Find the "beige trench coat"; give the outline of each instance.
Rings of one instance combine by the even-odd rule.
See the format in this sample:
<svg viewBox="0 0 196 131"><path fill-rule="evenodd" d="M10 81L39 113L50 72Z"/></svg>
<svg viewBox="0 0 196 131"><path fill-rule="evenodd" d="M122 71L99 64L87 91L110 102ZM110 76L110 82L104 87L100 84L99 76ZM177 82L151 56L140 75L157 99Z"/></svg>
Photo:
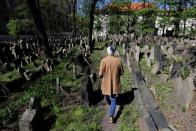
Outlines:
<svg viewBox="0 0 196 131"><path fill-rule="evenodd" d="M107 95L111 96L113 94L117 94L121 93L120 80L120 76L121 76L123 72L123 68L122 64L120 60L120 58L115 57L111 55L108 55L108 56L102 59L100 65L99 76L102 77L102 82L101 87L102 93L103 95Z"/></svg>

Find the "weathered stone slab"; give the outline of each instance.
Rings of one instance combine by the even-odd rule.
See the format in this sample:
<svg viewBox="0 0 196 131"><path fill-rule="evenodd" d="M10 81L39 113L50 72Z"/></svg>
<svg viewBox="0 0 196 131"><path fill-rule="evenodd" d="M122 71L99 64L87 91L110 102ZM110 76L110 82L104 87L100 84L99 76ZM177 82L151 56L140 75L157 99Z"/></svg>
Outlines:
<svg viewBox="0 0 196 131"><path fill-rule="evenodd" d="M29 109L34 109L39 110L41 107L41 102L40 98L36 97L31 97L30 100L29 105Z"/></svg>
<svg viewBox="0 0 196 131"><path fill-rule="evenodd" d="M157 63L155 65L154 63L152 70L151 69L152 74L156 75L156 73L157 75L160 70L160 65L161 64Z"/></svg>
<svg viewBox="0 0 196 131"><path fill-rule="evenodd" d="M92 101L93 91L93 84L90 78L88 77L87 81L85 81L87 82L83 84L80 89L81 96L83 101L84 105L89 106L92 104L93 100Z"/></svg>
<svg viewBox="0 0 196 131"><path fill-rule="evenodd" d="M152 61L156 60L155 59L155 51L153 46L150 51L150 56L149 56Z"/></svg>
<svg viewBox="0 0 196 131"><path fill-rule="evenodd" d="M166 54L169 59L171 59L173 57L174 53L174 51L175 51L173 47L172 46L167 50L167 54Z"/></svg>
<svg viewBox="0 0 196 131"><path fill-rule="evenodd" d="M147 61L147 66L150 67L152 66L152 62L150 58L148 56Z"/></svg>
<svg viewBox="0 0 196 131"><path fill-rule="evenodd" d="M188 108L191 101L193 97L195 88L194 86L193 79L192 77L188 77L184 80L180 77L176 78L176 79L174 83L174 99L175 103L182 106L183 107Z"/></svg>
<svg viewBox="0 0 196 131"><path fill-rule="evenodd" d="M28 109L23 113L22 117L19 122L19 130L22 131L33 131L34 129L34 125L33 124L36 118L36 110L32 109L34 110L30 109Z"/></svg>
<svg viewBox="0 0 196 131"><path fill-rule="evenodd" d="M172 64L170 68L170 78L175 78L179 76L181 71L182 65L181 63L174 63L176 64Z"/></svg>
<svg viewBox="0 0 196 131"><path fill-rule="evenodd" d="M163 83L167 81L169 77L167 74L160 74L160 82Z"/></svg>
<svg viewBox="0 0 196 131"><path fill-rule="evenodd" d="M0 83L0 97L8 97L8 96L10 93L9 89L4 85Z"/></svg>

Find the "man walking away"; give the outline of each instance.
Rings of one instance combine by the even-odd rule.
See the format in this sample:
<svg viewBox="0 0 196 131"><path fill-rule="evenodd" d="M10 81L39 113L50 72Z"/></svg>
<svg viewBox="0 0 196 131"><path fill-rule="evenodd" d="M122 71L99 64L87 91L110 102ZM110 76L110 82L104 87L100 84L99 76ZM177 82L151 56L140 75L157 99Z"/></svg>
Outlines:
<svg viewBox="0 0 196 131"><path fill-rule="evenodd" d="M116 108L117 98L118 96L121 92L120 81L120 77L123 73L123 67L120 58L115 57L114 54L115 51L113 47L108 47L107 50L108 55L104 58L101 61L100 66L99 75L102 79L102 82L101 87L102 93L105 97L107 101L110 106L109 109L109 115L110 117L109 122L113 123L114 121L114 116Z"/></svg>

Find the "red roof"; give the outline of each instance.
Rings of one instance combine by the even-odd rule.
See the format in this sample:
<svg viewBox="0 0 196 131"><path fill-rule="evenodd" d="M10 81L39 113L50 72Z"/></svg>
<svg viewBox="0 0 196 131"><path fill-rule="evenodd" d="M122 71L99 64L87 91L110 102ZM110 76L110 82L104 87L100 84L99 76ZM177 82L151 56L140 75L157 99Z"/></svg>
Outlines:
<svg viewBox="0 0 196 131"><path fill-rule="evenodd" d="M135 11L139 10L144 9L154 8L156 6L152 3L142 3L136 2L134 3L125 4L119 5L111 4L107 5L107 8L114 10L115 10L124 11L122 12L131 11L129 10Z"/></svg>
<svg viewBox="0 0 196 131"><path fill-rule="evenodd" d="M143 9L152 8L154 7L154 4L150 3L130 3L132 4L128 4L128 8L134 10L139 10Z"/></svg>

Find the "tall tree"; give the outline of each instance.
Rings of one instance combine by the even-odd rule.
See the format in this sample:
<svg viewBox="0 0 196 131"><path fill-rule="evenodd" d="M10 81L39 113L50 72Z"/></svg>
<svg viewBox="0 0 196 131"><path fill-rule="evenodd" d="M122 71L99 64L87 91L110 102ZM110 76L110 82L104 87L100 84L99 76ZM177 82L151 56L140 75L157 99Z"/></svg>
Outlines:
<svg viewBox="0 0 196 131"><path fill-rule="evenodd" d="M51 50L49 46L49 44L46 32L44 27L43 22L41 15L40 7L39 2L39 0L27 0L28 6L33 17L34 23L35 23L38 35L38 38L39 42L41 45L47 58L52 58L53 56Z"/></svg>
<svg viewBox="0 0 196 131"><path fill-rule="evenodd" d="M77 5L77 0L73 0L73 27L74 25L73 30L73 37L76 37L76 11L77 7L76 9Z"/></svg>
<svg viewBox="0 0 196 131"><path fill-rule="evenodd" d="M89 27L89 35L88 33L89 37L89 45L92 51L92 36L93 32L94 18L96 3L99 1L97 0L92 0L90 4L90 14Z"/></svg>

